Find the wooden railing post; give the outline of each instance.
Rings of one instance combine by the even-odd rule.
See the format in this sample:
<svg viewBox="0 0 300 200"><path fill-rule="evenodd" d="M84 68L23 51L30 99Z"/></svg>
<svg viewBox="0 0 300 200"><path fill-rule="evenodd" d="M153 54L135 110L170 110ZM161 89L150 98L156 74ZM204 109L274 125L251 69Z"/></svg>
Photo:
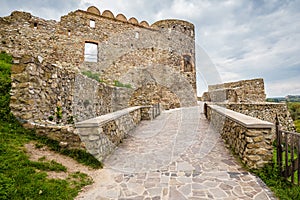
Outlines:
<svg viewBox="0 0 300 200"><path fill-rule="evenodd" d="M298 136L297 138L297 147L298 145L297 152L297 156L298 170L298 185L300 185L300 140Z"/></svg>
<svg viewBox="0 0 300 200"><path fill-rule="evenodd" d="M279 126L279 122L277 114L276 115L276 127L275 125L276 132L277 148L277 162L279 169L280 174L282 175L282 139Z"/></svg>

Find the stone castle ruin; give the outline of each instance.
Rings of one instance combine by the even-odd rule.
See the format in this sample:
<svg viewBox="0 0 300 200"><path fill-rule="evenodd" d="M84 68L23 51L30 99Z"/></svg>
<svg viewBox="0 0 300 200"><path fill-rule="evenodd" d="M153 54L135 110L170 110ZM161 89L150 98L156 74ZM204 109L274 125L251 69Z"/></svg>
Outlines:
<svg viewBox="0 0 300 200"><path fill-rule="evenodd" d="M141 120L147 120L155 118L159 114L161 109L170 109L197 105L196 88L195 43L194 25L186 21L169 19L158 21L150 25L145 21L139 22L133 17L128 19L122 14L115 15L110 11L106 10L102 12L92 5L86 11L78 10L61 17L61 21L46 20L33 16L29 13L16 11L12 12L10 16L0 18L0 51L5 51L13 56L13 63L11 71L12 84L10 108L13 114L28 128L35 128L37 134L44 135L60 142L62 147L85 149L98 159L103 160ZM203 94L202 101L214 103L206 114L212 116L219 112L216 117L228 115L214 105L220 106L253 117L268 121L265 125L265 130L257 132L269 134L271 127L270 122L274 123L277 114L281 124L289 130L293 130L293 125L285 104L273 104L265 102L264 84L262 79L255 79L209 86L208 92ZM245 161L254 166L265 163L271 158L271 137L268 137L266 146L269 153L266 159L264 155L255 161L251 160L254 155ZM232 125L236 122L229 121L224 126L229 134L233 129ZM245 141L237 144L241 151L247 150ZM240 127L240 121L237 129L247 131L249 127ZM259 149L251 153L264 152L266 149Z"/></svg>
<svg viewBox="0 0 300 200"><path fill-rule="evenodd" d="M235 81L237 82L230 82L221 84L211 85L208 86L208 91L203 93L202 99L203 101L212 103L243 114L266 121L276 124L276 115L283 129L290 131L295 131L294 124L287 107L285 103L274 103L266 102L266 97L264 85L264 80L261 78L256 78L258 79Z"/></svg>
<svg viewBox="0 0 300 200"><path fill-rule="evenodd" d="M1 46L0 50L5 51L13 55L15 61L12 71L13 82L11 107L14 114L18 117L25 120L47 120L49 116L55 116L56 108L61 106L62 112L61 122L65 123L72 119L79 121L125 108L129 106L142 105L149 105L161 103L163 109L169 109L184 106L196 105L196 82L194 25L188 22L179 20L162 20L150 25L146 21L139 22L134 18L127 19L123 14L119 14L115 17L109 10L101 12L93 6L84 11L78 10L61 17L61 21L46 20L33 16L29 13L16 11L7 17L0 18ZM79 72L88 71L95 74L99 74L102 83L96 83ZM115 81L132 86L130 88L123 88L111 87ZM95 47L96 53L89 54L88 49L89 45ZM94 58L94 62L90 62L90 58Z"/></svg>
<svg viewBox="0 0 300 200"><path fill-rule="evenodd" d="M101 160L106 150L101 147L106 145L108 152L124 137L124 135L142 119L150 119L156 116L160 109L169 109L187 106L193 106L197 104L196 90L195 45L194 25L188 22L180 20L162 20L150 25L145 21L139 22L133 17L128 19L122 14L115 15L107 10L101 12L93 6L84 11L78 10L61 17L61 21L46 20L33 16L29 13L16 11L12 12L10 16L0 18L0 51L5 51L13 56L11 101L10 106L13 114L28 127L35 127L38 134L46 135L51 138L60 141L62 145L72 148L85 148L92 152L89 141L98 141L102 152L95 153L96 157ZM100 116L109 114L120 111L118 117L112 115L111 122L101 127L101 131L110 136L105 138L89 136L85 139L84 134L79 135L72 124ZM134 106L145 106L123 112L119 110ZM152 106L157 104L161 107ZM92 77L97 77L95 81Z"/></svg>

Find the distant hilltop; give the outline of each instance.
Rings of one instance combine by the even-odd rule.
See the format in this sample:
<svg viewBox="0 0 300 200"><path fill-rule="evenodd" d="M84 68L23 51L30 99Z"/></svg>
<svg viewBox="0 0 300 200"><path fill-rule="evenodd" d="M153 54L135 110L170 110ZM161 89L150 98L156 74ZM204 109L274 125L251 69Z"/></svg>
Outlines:
<svg viewBox="0 0 300 200"><path fill-rule="evenodd" d="M288 95L285 97L286 101L299 102L300 102L300 95Z"/></svg>
<svg viewBox="0 0 300 200"><path fill-rule="evenodd" d="M281 97L267 98L268 103L269 102L300 102L300 95L288 95L284 97Z"/></svg>

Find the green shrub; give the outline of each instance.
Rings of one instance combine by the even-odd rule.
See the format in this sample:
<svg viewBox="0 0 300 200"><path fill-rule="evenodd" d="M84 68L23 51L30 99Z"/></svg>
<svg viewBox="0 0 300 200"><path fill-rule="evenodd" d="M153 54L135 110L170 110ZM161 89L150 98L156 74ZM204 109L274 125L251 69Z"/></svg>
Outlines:
<svg viewBox="0 0 300 200"><path fill-rule="evenodd" d="M36 140L40 144L52 145L52 149L75 158L82 163L89 163L96 168L96 166L101 166L101 163L89 154L81 150L65 150L61 148L56 141L37 136L33 130L28 130L23 128L10 112L9 105L10 97L9 93L11 88L10 70L12 59L12 57L2 52L0 55L0 199L43 199L47 200L56 199L74 199L82 187L88 184L92 184L90 178L83 174L75 176L73 173L67 180L52 179L48 179L45 171L67 171L66 167L54 161L47 162L43 159L36 161L30 161L24 149L24 145L32 140Z"/></svg>
<svg viewBox="0 0 300 200"><path fill-rule="evenodd" d="M100 75L98 73L94 73L90 71L85 71L81 73L86 76L87 76L87 77L95 80L99 82L104 82L100 79Z"/></svg>
<svg viewBox="0 0 300 200"><path fill-rule="evenodd" d="M12 58L11 56L7 54L2 52L1 54L0 52L0 119L7 121L11 120L12 116L10 113L9 103L10 101L10 94L9 94L11 87L11 80L10 78L11 74L10 67L11 69Z"/></svg>
<svg viewBox="0 0 300 200"><path fill-rule="evenodd" d="M287 105L292 118L294 120L295 128L296 126L296 131L300 133L300 102L287 102Z"/></svg>
<svg viewBox="0 0 300 200"><path fill-rule="evenodd" d="M116 80L114 80L114 86L119 87L131 88L133 87L129 84L124 84Z"/></svg>

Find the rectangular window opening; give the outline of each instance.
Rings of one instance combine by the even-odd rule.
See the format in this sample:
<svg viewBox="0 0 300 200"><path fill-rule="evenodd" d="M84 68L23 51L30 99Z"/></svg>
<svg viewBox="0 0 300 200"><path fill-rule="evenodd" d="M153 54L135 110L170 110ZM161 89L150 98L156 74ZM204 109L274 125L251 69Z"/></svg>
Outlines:
<svg viewBox="0 0 300 200"><path fill-rule="evenodd" d="M90 19L90 26L91 28L95 28L95 20Z"/></svg>
<svg viewBox="0 0 300 200"><path fill-rule="evenodd" d="M98 44L89 42L87 42L85 43L84 56L84 61L89 62L98 62Z"/></svg>

